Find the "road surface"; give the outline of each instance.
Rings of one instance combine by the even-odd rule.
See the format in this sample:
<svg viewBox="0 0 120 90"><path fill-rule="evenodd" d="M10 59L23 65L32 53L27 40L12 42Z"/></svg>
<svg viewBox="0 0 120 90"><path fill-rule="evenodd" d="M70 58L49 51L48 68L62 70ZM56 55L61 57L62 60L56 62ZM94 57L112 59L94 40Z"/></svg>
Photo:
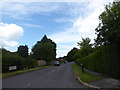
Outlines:
<svg viewBox="0 0 120 90"><path fill-rule="evenodd" d="M85 88L85 86L81 85L75 78L73 71L71 67L71 62L69 63L62 64L59 66L55 66L48 68L43 69L29 72L22 74L21 74L14 76L6 78L3 79L3 83L2 84L3 88Z"/></svg>

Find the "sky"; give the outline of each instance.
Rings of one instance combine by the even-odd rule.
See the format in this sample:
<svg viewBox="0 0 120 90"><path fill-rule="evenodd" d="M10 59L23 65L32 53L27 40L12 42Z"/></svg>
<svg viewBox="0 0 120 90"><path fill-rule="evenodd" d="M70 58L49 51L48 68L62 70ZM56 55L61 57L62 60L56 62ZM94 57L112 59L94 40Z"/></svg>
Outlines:
<svg viewBox="0 0 120 90"><path fill-rule="evenodd" d="M62 0L57 0L53 2L49 0L43 2L42 0L29 1L25 0L20 2L18 2L14 0L14 2L10 2L7 0L8 1L0 2L0 46L5 48L8 50L13 51L17 51L17 47L20 45L28 45L29 49L29 52L31 52L32 47L39 41L43 38L44 35L47 35L48 38L53 40L57 45L57 57L61 57L67 55L68 52L74 47L75 47L79 48L77 44L77 42L81 41L83 36L83 38L85 38L89 37L91 39L91 43L94 43L94 39L96 38L95 31L95 29L98 25L100 21L99 20L99 16L104 10L105 5L111 3L109 2L113 2L113 0L73 0L75 1L69 0L65 0L65 2Z"/></svg>

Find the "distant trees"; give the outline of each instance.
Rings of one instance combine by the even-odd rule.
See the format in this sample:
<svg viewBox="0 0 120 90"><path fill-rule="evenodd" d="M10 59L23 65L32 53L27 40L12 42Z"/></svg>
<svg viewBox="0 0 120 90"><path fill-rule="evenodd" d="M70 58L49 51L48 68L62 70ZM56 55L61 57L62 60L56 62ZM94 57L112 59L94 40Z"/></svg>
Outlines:
<svg viewBox="0 0 120 90"><path fill-rule="evenodd" d="M25 58L28 57L28 46L26 45L24 46L22 45L18 47L17 53L21 56Z"/></svg>
<svg viewBox="0 0 120 90"><path fill-rule="evenodd" d="M96 46L106 45L115 43L118 44L119 44L120 40L120 1L118 2L113 2L112 4L106 5L105 10L99 17L100 22L99 25L96 29L97 38L95 39L96 43Z"/></svg>
<svg viewBox="0 0 120 90"><path fill-rule="evenodd" d="M38 60L44 60L48 62L53 61L51 60L55 60L56 56L56 45L50 38L49 40L45 34L44 37L40 40L42 41L39 41L36 43L32 49L32 57Z"/></svg>
<svg viewBox="0 0 120 90"><path fill-rule="evenodd" d="M66 57L66 60L69 61L74 61L75 59L74 60L74 55L77 53L78 49L74 47L71 51L69 51Z"/></svg>
<svg viewBox="0 0 120 90"><path fill-rule="evenodd" d="M73 61L79 59L77 58L82 58L88 55L93 52L92 44L90 44L91 39L89 38L82 38L82 41L81 41L77 43L80 48L81 49L74 48L70 51L68 53L66 59L69 61Z"/></svg>

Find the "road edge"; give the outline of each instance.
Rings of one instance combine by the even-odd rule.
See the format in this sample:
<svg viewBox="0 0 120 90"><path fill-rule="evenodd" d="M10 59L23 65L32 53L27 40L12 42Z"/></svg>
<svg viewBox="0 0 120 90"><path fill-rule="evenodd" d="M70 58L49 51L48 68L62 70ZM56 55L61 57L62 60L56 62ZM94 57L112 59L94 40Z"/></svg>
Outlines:
<svg viewBox="0 0 120 90"><path fill-rule="evenodd" d="M22 74L27 73L38 70L45 69L50 67L52 66L47 66L49 67L45 67L37 69L24 72L16 73L11 75L5 76L3 77L4 76L0 77L1 78L3 78L2 79L14 76Z"/></svg>
<svg viewBox="0 0 120 90"><path fill-rule="evenodd" d="M84 82L78 77L76 77L77 81L83 85L86 86L90 88L94 88L99 90L103 89L102 88L95 86L89 84Z"/></svg>
<svg viewBox="0 0 120 90"><path fill-rule="evenodd" d="M99 90L102 90L103 88L95 86L92 85L82 81L76 74L74 70L73 69L75 77L76 78L78 82L87 87L92 88Z"/></svg>

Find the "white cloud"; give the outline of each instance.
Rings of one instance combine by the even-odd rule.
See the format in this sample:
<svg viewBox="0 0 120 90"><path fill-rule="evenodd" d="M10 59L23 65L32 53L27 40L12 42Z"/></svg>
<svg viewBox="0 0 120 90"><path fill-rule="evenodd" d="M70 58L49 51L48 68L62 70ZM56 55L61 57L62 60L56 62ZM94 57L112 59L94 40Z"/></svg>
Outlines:
<svg viewBox="0 0 120 90"><path fill-rule="evenodd" d="M57 18L53 19L53 21L63 23L63 22L67 23L68 22L73 22L74 20L70 18Z"/></svg>
<svg viewBox="0 0 120 90"><path fill-rule="evenodd" d="M35 24L26 23L22 23L23 27L24 26L35 28L42 28L42 26Z"/></svg>
<svg viewBox="0 0 120 90"><path fill-rule="evenodd" d="M102 8L99 8L97 9L88 16L86 18L82 18L81 20L81 16L77 21L75 21L72 28L77 30L79 32L90 32L94 30L96 30L94 29L98 26L99 20L98 16L100 15L103 10Z"/></svg>
<svg viewBox="0 0 120 90"><path fill-rule="evenodd" d="M79 37L76 32L72 32L66 31L64 32L56 33L49 36L51 38L57 43L67 43L74 42L80 39L79 38Z"/></svg>
<svg viewBox="0 0 120 90"><path fill-rule="evenodd" d="M28 16L35 14L41 14L48 15L52 13L52 12L56 12L60 14L65 15L68 17L75 17L79 15L82 10L83 13L83 8L79 8L81 5L85 5L85 3L82 3L82 0L81 3L77 3L69 2L65 3L55 2L38 2L40 3L36 2L4 2L0 4L0 5L2 8L2 14L5 15L6 15L12 18L19 19L23 19L30 20L30 18ZM63 19L61 18L58 20L57 18L56 21L61 21L61 20L63 21ZM67 19L65 20L64 21L65 21L69 20ZM69 19L70 21L72 20L70 19Z"/></svg>
<svg viewBox="0 0 120 90"><path fill-rule="evenodd" d="M93 1L89 1L88 6L85 7L87 8L83 9L87 12L84 12L88 14L87 15L85 14L87 16L82 17L84 16L79 16L77 20L74 21L72 26L66 30L67 31L57 33L50 35L50 39L51 37L56 43L57 41L58 47L59 48L57 52L58 54L57 58L58 56L62 56L64 52L64 54L65 56L67 52L71 50L72 49L71 48L75 47L77 47L77 42L80 41L81 41L81 37L85 38L88 37L91 39L92 43L94 43L94 39L96 38L95 32L95 28L97 27L99 23L99 19L98 17L104 10L104 5L109 3L110 2L114 1L112 0L107 1L101 0L103 1L96 0L96 1L94 0ZM63 45L66 44L67 44L67 47L72 47L66 49L66 47L63 47L59 46L59 43ZM72 45L68 44L70 43L74 44Z"/></svg>
<svg viewBox="0 0 120 90"><path fill-rule="evenodd" d="M18 42L14 41L1 40L0 41L1 45L2 43L2 47L11 47L18 46Z"/></svg>
<svg viewBox="0 0 120 90"><path fill-rule="evenodd" d="M76 45L74 44L69 45L64 43L65 44L61 43L63 44L58 44L57 47L57 51L58 49L59 53L57 53L57 58L59 56L63 56L67 55L68 51L69 51Z"/></svg>
<svg viewBox="0 0 120 90"><path fill-rule="evenodd" d="M20 36L22 36L24 31L22 27L15 24L14 24L0 23L0 38L8 40L15 40L19 39Z"/></svg>
<svg viewBox="0 0 120 90"><path fill-rule="evenodd" d="M0 46L7 48L18 46L18 44L17 40L23 35L24 31L22 27L15 24L14 24L0 23Z"/></svg>

